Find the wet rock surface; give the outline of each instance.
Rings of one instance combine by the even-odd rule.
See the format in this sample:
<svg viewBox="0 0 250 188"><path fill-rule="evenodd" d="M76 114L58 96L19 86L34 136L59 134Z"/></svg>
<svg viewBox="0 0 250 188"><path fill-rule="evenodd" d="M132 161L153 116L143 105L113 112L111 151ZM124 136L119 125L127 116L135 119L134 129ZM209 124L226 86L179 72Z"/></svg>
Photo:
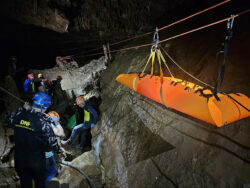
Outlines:
<svg viewBox="0 0 250 188"><path fill-rule="evenodd" d="M58 75L63 76L62 86L70 94L72 90L77 94L83 94L87 96L100 96L102 100L98 123L92 130L92 151L82 154L72 149L72 160L70 164L78 167L91 177L98 186L111 187L188 187L245 187L249 185L250 175L250 137L249 118L241 120L226 126L218 128L165 107L130 90L115 81L116 76L122 73L140 72L145 62L145 58L151 49L137 49L130 52L122 52L115 55L114 59L102 75L98 74L104 69L105 62L100 59L84 67L76 68L71 66L65 70L57 67L48 70L33 72L38 73L42 72L44 76L52 80ZM164 48L189 72L206 82L213 84L216 79L218 68L221 62L216 60L215 55L224 36L225 27L220 26L220 32L210 30L196 35L188 36L166 44ZM249 28L240 26L230 46L230 53L222 90L243 93L249 96L250 90L248 81L249 73L249 54L247 50L250 43L248 35ZM86 181L79 173L65 166L58 177L62 183L69 183L71 187L84 187L88 186ZM195 82L171 64L171 69L176 77ZM242 19L238 25L248 25L247 19ZM99 24L98 14L90 19ZM5 171L1 171L2 175L9 181ZM83 23L83 27L89 28L90 23ZM91 73L97 72L97 78ZM106 25L100 25L107 29ZM65 113L64 109L59 113ZM85 2L91 4L90 0ZM9 174L13 173L12 168ZM118 26L114 23L113 27Z"/></svg>
<svg viewBox="0 0 250 188"><path fill-rule="evenodd" d="M62 90L66 91L69 97L72 97L72 92L77 96L81 95L85 95L85 98L88 99L94 96L98 98L99 96L99 79L101 74L107 67L106 68L106 63L104 57L102 57L96 60L93 60L87 64L78 68L72 64L65 65L64 67L60 67L56 66L54 68L42 70L30 70L30 72L33 72L36 76L40 73L44 74L44 78L45 78L51 81L56 80L56 79L58 75L62 76L63 80L62 78L61 84Z"/></svg>
<svg viewBox="0 0 250 188"><path fill-rule="evenodd" d="M97 187L101 187L102 185L102 175L100 163L98 159L93 151L91 151L83 154L77 158L72 161L67 164L69 164L75 167L76 167L82 171L90 177ZM69 187L71 188L86 187L90 187L89 183L87 181L83 175L74 169L71 168L67 166L63 166L58 177L60 181L61 184L65 183L69 184Z"/></svg>
<svg viewBox="0 0 250 188"><path fill-rule="evenodd" d="M99 155L104 171L105 183L106 187L236 187L241 187L249 183L250 173L250 157L249 118L238 121L226 126L219 128L170 109L167 109L163 106L132 91L116 82L115 78L121 73L140 72L145 62L143 59L149 52L145 50L136 50L132 52L122 52L117 55L111 64L101 77L101 86L102 90L101 94L102 100L100 107L101 112L99 122L92 130L93 142L100 140ZM189 43L189 49L179 45L179 40L175 43L171 43L169 52L180 61L191 73L196 75L203 80L210 83L213 78L208 75L216 75L216 66L218 69L218 64L209 67L205 66L197 70L199 66L206 62L216 62L213 55L199 61L199 65L195 66L197 57L203 57L203 52L210 54L211 50L205 48L206 42L198 44L202 50L196 51L188 56L190 49L195 48L198 42ZM227 71L224 82L225 82L223 89L227 91L242 92L249 96L250 90L246 83L247 75L247 71L238 67L238 63L247 65L248 55L242 52L240 57L237 62L232 60L239 56L237 47L239 41L245 35L237 35L238 40L232 42L230 58L228 60ZM186 76L171 65L170 66L178 76L185 78ZM230 71L236 70L234 73L235 79L230 78ZM237 83L243 83L235 88ZM213 46L210 39L209 44Z"/></svg>

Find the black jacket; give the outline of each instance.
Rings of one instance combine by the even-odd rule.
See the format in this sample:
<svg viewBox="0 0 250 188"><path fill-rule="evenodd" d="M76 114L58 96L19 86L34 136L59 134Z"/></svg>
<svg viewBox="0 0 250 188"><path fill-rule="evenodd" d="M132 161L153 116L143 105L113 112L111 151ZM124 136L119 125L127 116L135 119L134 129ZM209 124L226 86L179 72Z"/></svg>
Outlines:
<svg viewBox="0 0 250 188"><path fill-rule="evenodd" d="M50 125L52 123L51 118L46 117L43 113L37 112L34 110L28 110L28 111L23 108L19 108L16 112L13 112L9 118L11 125L14 126L15 156L15 167L23 167L33 165L37 163L38 164L45 160L45 151L51 148L57 153L60 153L61 151L56 138L52 129Z"/></svg>

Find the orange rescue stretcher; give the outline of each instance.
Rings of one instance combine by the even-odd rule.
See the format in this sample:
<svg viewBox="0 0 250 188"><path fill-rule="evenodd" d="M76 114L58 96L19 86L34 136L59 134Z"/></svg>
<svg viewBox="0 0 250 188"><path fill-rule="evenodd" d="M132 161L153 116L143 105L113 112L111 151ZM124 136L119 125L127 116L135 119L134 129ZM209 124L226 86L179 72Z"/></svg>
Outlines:
<svg viewBox="0 0 250 188"><path fill-rule="evenodd" d="M240 93L234 94L226 94L218 93L219 102L212 94L211 90L207 90L200 86L190 82L180 80L176 78L170 77L163 77L146 74L142 76L136 73L130 74L121 74L115 79L120 83L144 96L164 105L191 116L217 126L219 127L250 116L249 107L250 109L250 102L249 98L245 95Z"/></svg>

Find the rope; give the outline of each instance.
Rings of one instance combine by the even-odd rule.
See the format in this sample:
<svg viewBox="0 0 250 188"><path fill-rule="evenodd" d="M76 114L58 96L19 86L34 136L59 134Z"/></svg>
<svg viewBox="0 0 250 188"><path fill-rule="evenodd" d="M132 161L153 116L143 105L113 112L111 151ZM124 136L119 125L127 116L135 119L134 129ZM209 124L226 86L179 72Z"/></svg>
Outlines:
<svg viewBox="0 0 250 188"><path fill-rule="evenodd" d="M69 167L77 171L81 174L86 178L88 183L92 188L96 188L96 185L94 183L83 171L78 168L71 165L70 164L58 161L55 161L58 163Z"/></svg>
<svg viewBox="0 0 250 188"><path fill-rule="evenodd" d="M226 0L222 2L212 6L208 8L191 15L186 17L182 19L165 26L162 27L158 30L160 31L165 29L182 22L186 20L191 18L208 11L231 1L232 0ZM150 31L152 32L149 32L139 35L126 39L116 42L110 44L110 46L116 45L122 43L135 39L140 38L144 36L146 36L150 34L154 33L154 31ZM96 51L102 49L102 47L97 48L93 49L92 49L85 52L85 53L87 52ZM76 53L75 55L77 55Z"/></svg>
<svg viewBox="0 0 250 188"><path fill-rule="evenodd" d="M171 71L170 70L170 69L167 64L165 59L162 54L160 50L159 51L160 56L163 61L164 64L168 70L172 78L174 78L174 77Z"/></svg>
<svg viewBox="0 0 250 188"><path fill-rule="evenodd" d="M232 16L231 16L224 19L208 24L192 30L170 37L160 41L158 42L161 43L177 38L194 32L197 31L207 28L220 23L227 21L227 20L232 18ZM133 49L137 49L142 47L151 46L154 44L152 43L147 43L142 45L134 46L126 48L115 50L110 51L110 53L116 52L125 51ZM236 18L240 16L249 12L250 12L250 9L243 11L235 15L234 18ZM90 55L77 56L79 57L83 57L94 56L103 54L103 51L102 53L88 54Z"/></svg>
<svg viewBox="0 0 250 188"><path fill-rule="evenodd" d="M164 48L161 47L161 48L163 51L172 62L185 73L197 81L211 88L212 88L214 87L202 81L191 74L189 73L185 70L171 57L164 49Z"/></svg>
<svg viewBox="0 0 250 188"><path fill-rule="evenodd" d="M158 30L160 31L167 28L172 26L176 24L184 21L188 19L198 15L212 9L217 7L230 1L231 0L228 0L224 1L220 3L215 5L203 10L189 16L173 23L163 27Z"/></svg>
<svg viewBox="0 0 250 188"><path fill-rule="evenodd" d="M7 93L19 101L23 103L25 103L25 101L18 97L14 95L4 88L0 86L0 89L5 92Z"/></svg>
<svg viewBox="0 0 250 188"><path fill-rule="evenodd" d="M232 18L232 16L230 16L230 17L220 20L204 26L202 26L198 28L182 33L178 35L176 35L172 37L170 37L166 39L159 41L159 43L165 42L175 38L177 38L181 36L183 36L187 34L192 33L196 31L204 29L217 24L227 21L227 20ZM237 17L238 17L238 15L234 16Z"/></svg>
<svg viewBox="0 0 250 188"><path fill-rule="evenodd" d="M222 46L217 54L218 57L222 51L224 54L223 62L219 70L217 79L214 88L214 92L213 90L214 95L217 95L218 90L221 88L224 78L224 75L226 63L227 58L229 49L229 44L230 40L232 37L233 32L232 28L233 28L234 17L232 14L232 19L229 19L227 23L227 29L224 44L223 42Z"/></svg>
<svg viewBox="0 0 250 188"><path fill-rule="evenodd" d="M245 106L231 96L229 94L223 93L224 94L230 98L230 99L234 101L242 107L249 112L250 112L250 110Z"/></svg>

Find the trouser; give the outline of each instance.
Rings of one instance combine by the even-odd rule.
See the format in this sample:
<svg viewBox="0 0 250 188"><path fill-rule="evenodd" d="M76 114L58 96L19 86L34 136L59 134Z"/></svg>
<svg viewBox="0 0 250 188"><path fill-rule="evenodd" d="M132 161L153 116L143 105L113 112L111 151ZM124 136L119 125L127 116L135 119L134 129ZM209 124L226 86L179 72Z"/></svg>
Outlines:
<svg viewBox="0 0 250 188"><path fill-rule="evenodd" d="M80 142L80 147L83 148L86 146L86 138L89 138L89 135L88 137L90 130L91 129L88 129L86 130L81 133Z"/></svg>
<svg viewBox="0 0 250 188"><path fill-rule="evenodd" d="M76 138L79 133L82 133L80 147L83 147L84 145L87 133L90 129L91 127L91 123L87 122L89 123L83 123L78 125L73 128L70 138L68 139L68 143L71 144L75 138Z"/></svg>
<svg viewBox="0 0 250 188"><path fill-rule="evenodd" d="M46 167L45 180L45 184L47 188L48 184L52 178L56 176L57 172L56 163L54 156L50 156L52 157L46 158Z"/></svg>
<svg viewBox="0 0 250 188"><path fill-rule="evenodd" d="M17 168L16 166L16 171L18 175L20 178L21 184L21 188L32 188L32 179L34 180L35 184L35 188L45 188L45 166L44 168L41 166L34 166L32 167Z"/></svg>

